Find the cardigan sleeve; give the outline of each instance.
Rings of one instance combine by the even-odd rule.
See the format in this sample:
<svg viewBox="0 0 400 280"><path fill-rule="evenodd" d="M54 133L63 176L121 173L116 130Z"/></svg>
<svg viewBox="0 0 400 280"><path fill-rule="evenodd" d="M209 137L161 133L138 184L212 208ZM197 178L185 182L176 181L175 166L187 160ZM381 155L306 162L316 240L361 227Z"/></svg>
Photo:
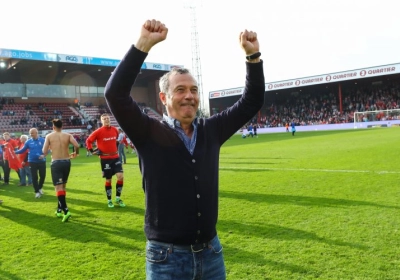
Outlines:
<svg viewBox="0 0 400 280"><path fill-rule="evenodd" d="M263 68L263 62L262 60L258 63L246 63L246 81L244 90L242 95L238 101L230 107L223 111L213 116L209 120L210 122L215 124L217 128L216 130L218 134L219 140L221 145L256 115L262 107L264 103L265 84Z"/></svg>
<svg viewBox="0 0 400 280"><path fill-rule="evenodd" d="M135 48L135 46L131 46L131 47L115 69L107 83L105 89L105 98L110 109L115 118L122 129L135 145L146 141L147 129L148 129L149 117L141 111L138 105L131 96L131 89L135 82L145 58L147 57L147 54Z"/></svg>

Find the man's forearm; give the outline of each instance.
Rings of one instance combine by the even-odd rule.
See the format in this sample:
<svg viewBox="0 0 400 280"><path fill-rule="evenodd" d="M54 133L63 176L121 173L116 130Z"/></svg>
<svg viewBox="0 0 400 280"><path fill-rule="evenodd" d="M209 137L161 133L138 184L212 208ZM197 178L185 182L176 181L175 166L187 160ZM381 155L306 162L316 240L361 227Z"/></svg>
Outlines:
<svg viewBox="0 0 400 280"><path fill-rule="evenodd" d="M114 70L112 75L108 81L105 88L105 97L107 101L112 103L117 102L116 98L122 94L124 96L130 96L130 91L143 64L144 60L148 54L138 49L134 46L132 46L127 53Z"/></svg>

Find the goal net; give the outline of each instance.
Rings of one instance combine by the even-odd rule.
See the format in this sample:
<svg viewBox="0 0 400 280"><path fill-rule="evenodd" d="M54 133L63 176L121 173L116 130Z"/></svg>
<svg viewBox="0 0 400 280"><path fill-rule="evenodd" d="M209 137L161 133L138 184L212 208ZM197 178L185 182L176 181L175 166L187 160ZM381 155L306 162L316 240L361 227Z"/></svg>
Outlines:
<svg viewBox="0 0 400 280"><path fill-rule="evenodd" d="M364 111L365 112L354 112L354 128L360 127L363 123L365 124L369 122L379 122L383 121L400 120L400 109L390 109L388 110Z"/></svg>

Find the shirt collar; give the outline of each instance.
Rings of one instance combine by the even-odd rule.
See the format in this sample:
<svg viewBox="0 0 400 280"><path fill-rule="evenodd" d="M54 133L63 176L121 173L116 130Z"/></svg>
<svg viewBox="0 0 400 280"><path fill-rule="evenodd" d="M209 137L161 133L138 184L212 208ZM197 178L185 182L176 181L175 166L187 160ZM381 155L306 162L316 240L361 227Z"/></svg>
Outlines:
<svg viewBox="0 0 400 280"><path fill-rule="evenodd" d="M169 126L175 129L177 127L181 128L181 124L178 120L171 117L165 114L163 114L163 120L167 122ZM192 123L193 127L197 127L198 120L197 116L193 121Z"/></svg>

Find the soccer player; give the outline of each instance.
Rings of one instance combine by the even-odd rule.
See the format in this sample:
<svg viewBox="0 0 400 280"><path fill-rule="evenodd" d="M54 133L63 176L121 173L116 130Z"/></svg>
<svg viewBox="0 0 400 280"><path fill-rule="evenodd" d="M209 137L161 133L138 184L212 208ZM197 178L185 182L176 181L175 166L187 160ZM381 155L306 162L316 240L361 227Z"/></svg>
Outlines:
<svg viewBox="0 0 400 280"><path fill-rule="evenodd" d="M93 154L97 154L100 158L102 176L106 179L105 184L105 189L108 202L108 207L113 208L114 206L112 199L112 176L116 175L117 179L116 186L116 196L115 203L122 207L126 206L120 197L123 189L123 169L117 148L117 141L119 133L116 127L111 126L110 121L110 116L104 113L101 117L102 126L90 134L86 141L86 148ZM97 142L97 149L93 151L93 142Z"/></svg>
<svg viewBox="0 0 400 280"><path fill-rule="evenodd" d="M251 135L252 139L254 135L253 129L253 126L251 122L247 129L248 131L250 137Z"/></svg>
<svg viewBox="0 0 400 280"><path fill-rule="evenodd" d="M257 124L254 124L253 129L253 133L256 138L258 138L257 129Z"/></svg>
<svg viewBox="0 0 400 280"><path fill-rule="evenodd" d="M292 119L291 126L292 136L294 136L296 131L295 125L295 121L293 120Z"/></svg>
<svg viewBox="0 0 400 280"><path fill-rule="evenodd" d="M71 134L62 132L62 121L59 119L52 120L53 126L53 132L46 136L44 145L42 150L43 154L47 154L51 149L51 172L53 184L55 188L56 195L58 199L57 209L55 213L57 217L62 217L62 222L67 222L71 215L66 202L66 187L71 167L71 163L70 159L72 159L79 155L79 145L75 139ZM69 144L74 145L74 152L69 155ZM62 216L62 211L64 212Z"/></svg>

